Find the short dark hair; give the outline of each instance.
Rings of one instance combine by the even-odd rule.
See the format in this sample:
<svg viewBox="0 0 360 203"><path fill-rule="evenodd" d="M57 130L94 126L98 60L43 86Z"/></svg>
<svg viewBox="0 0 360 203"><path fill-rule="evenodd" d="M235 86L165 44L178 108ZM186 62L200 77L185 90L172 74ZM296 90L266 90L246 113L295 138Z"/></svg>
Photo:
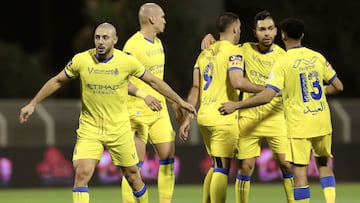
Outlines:
<svg viewBox="0 0 360 203"><path fill-rule="evenodd" d="M218 18L217 23L217 27L219 32L225 32L228 27L233 23L237 21L239 18L237 14L230 12L223 12Z"/></svg>
<svg viewBox="0 0 360 203"><path fill-rule="evenodd" d="M257 23L259 20L263 20L267 18L273 19L269 11L265 10L259 12L255 15L253 23L254 27L255 29L257 25Z"/></svg>
<svg viewBox="0 0 360 203"><path fill-rule="evenodd" d="M283 32L285 32L288 37L294 39L300 39L302 36L305 30L305 25L303 20L296 18L286 18L280 22L280 27Z"/></svg>

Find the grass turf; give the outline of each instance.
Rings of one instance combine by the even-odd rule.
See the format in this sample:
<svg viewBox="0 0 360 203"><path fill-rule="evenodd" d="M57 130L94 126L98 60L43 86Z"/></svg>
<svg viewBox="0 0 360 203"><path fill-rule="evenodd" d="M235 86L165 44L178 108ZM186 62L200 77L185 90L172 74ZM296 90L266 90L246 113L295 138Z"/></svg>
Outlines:
<svg viewBox="0 0 360 203"><path fill-rule="evenodd" d="M31 189L0 189L0 203L6 203L72 203L71 188L33 188ZM281 184L258 184L254 183L251 187L251 192L249 202L254 203L273 203L286 202L285 195ZM202 189L202 185L176 185L172 203L196 203L201 202ZM121 203L121 192L120 187L90 187L90 203ZM359 201L360 197L360 183L337 183L337 202L344 203L354 203ZM311 202L324 202L321 186L318 184L311 183ZM158 202L156 187L155 185L148 185L149 197L149 203ZM234 203L234 189L233 185L229 185L227 192L227 203Z"/></svg>

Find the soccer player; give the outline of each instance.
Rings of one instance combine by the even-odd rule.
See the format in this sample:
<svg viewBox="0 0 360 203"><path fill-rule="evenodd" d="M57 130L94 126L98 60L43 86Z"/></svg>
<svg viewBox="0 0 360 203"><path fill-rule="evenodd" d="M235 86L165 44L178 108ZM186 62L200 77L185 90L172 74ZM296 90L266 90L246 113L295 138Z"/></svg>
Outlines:
<svg viewBox="0 0 360 203"><path fill-rule="evenodd" d="M302 46L301 42L304 35L304 24L302 20L294 18L287 18L282 21L280 25L281 29L281 36L287 50L286 54L276 61L269 77L265 90L246 100L239 102L230 102L222 104L218 110L225 115L230 114L237 109L242 109L260 105L270 102L274 98L277 93L282 92L287 129L287 134L290 140L291 153L285 158L292 162L294 178L294 196L295 202L310 202L310 190L307 177L307 169L310 159L310 153L313 152L316 159L320 175L320 180L324 194L327 203L335 203L335 187L336 187L334 174L328 163L328 159L332 157L331 150L332 129L329 106L326 97L327 94L334 94L343 90L343 85L333 68L323 55L306 47ZM322 82L326 82L327 86Z"/></svg>
<svg viewBox="0 0 360 203"><path fill-rule="evenodd" d="M128 110L130 118L132 131L135 133L135 141L139 160L138 167L141 168L145 159L146 149L146 143L149 141L153 146L159 158L158 185L159 203L170 203L173 195L175 182L174 165L175 142L174 144L175 135L166 105L166 98L157 92L150 86L138 78L134 77L130 77L129 81L138 89L137 95L145 99L150 95L154 96L162 104L159 108L150 109L140 97L129 96L128 103ZM163 10L158 4L152 3L145 3L140 7L138 15L140 26L140 30L128 39L124 46L123 51L134 56L145 66L146 70L158 78L162 80L164 75L165 54L161 40L156 36L164 31L165 27L165 15ZM134 202L132 195L131 189L126 179L122 179L122 192L123 202L127 203ZM175 113L179 108L175 109ZM161 108L163 105L166 108Z"/></svg>
<svg viewBox="0 0 360 203"><path fill-rule="evenodd" d="M291 170L291 166L289 162L285 160L285 155L288 150L288 140L286 132L286 126L282 102L282 98L278 96L265 105L259 106L252 108L244 109L240 111L239 124L239 129L240 135L238 144L236 157L239 161L238 173L235 186L236 203L248 203L250 191L250 185L251 177L254 171L255 167L256 158L260 156L262 139L266 139L267 143L271 149L282 172L284 187L288 203L293 202L293 176ZM254 18L254 35L257 39L258 43L248 42L244 43L241 47L244 53L245 75L250 82L260 85L265 85L272 67L276 60L286 53L284 50L273 42L277 34L277 28L270 13L265 10L256 14ZM206 36L202 43L203 48L207 47L206 43L213 41L212 36ZM254 93L244 92L241 99L246 99L254 96Z"/></svg>
<svg viewBox="0 0 360 203"><path fill-rule="evenodd" d="M114 164L122 169L124 175L131 185L136 202L148 202L148 196L146 187L141 178L139 171L137 167L138 159L129 120L127 109L128 77L133 76L139 77L148 83L154 88L166 96L180 104L180 106L194 113L195 117L195 108L181 99L167 84L150 73L144 67L136 58L114 48L118 40L115 27L108 23L102 23L95 28L94 39L95 48L76 54L60 73L48 80L31 101L21 109L19 118L21 123L26 122L32 114L37 104L59 89L73 79L79 77L81 82L81 94L82 106L77 133L77 139L73 153L73 164L75 173L75 177L73 189L73 203L89 203L89 193L88 184L100 159L105 147L109 150Z"/></svg>
<svg viewBox="0 0 360 203"><path fill-rule="evenodd" d="M217 26L220 36L220 40L211 45L208 49L202 51L198 57L193 70L193 85L188 96L188 102L195 106L200 101L197 123L205 145L208 154L212 157L213 165L209 170L204 180L203 191L203 203L215 202L218 203L225 202L229 171L232 158L233 158L239 134L238 129L238 115L236 112L225 116L220 115L217 110L219 105L226 101L238 101L239 95L238 89L253 92L259 92L265 87L256 85L243 78L243 54L236 44L239 42L241 29L240 28L241 23L237 15L233 13L227 12L220 15L217 21ZM188 137L188 133L190 125L190 117L187 116L184 120L180 127L180 138L185 141Z"/></svg>

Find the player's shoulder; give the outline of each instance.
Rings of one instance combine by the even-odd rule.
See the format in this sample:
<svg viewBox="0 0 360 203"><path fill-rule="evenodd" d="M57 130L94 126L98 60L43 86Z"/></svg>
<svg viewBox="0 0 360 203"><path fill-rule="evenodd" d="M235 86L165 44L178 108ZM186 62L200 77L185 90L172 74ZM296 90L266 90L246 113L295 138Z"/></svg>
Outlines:
<svg viewBox="0 0 360 203"><path fill-rule="evenodd" d="M274 44L273 50L276 52L285 53L286 52L283 48L276 44Z"/></svg>
<svg viewBox="0 0 360 203"><path fill-rule="evenodd" d="M96 50L95 48L91 48L93 49L89 49L81 52L76 53L73 57L73 61L74 60L84 59L91 58L96 55Z"/></svg>

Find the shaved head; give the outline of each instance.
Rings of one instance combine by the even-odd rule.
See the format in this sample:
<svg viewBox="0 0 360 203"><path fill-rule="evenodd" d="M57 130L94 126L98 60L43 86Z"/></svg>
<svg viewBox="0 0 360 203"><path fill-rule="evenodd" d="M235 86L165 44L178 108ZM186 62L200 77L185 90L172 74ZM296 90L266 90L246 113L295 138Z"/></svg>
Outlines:
<svg viewBox="0 0 360 203"><path fill-rule="evenodd" d="M95 34L97 30L107 30L107 33L110 35L114 37L115 36L117 36L116 32L116 28L111 24L106 22L104 23L100 23L102 24L98 25L95 31Z"/></svg>
<svg viewBox="0 0 360 203"><path fill-rule="evenodd" d="M98 25L95 31L94 36L94 41L96 49L96 54L98 58L98 59L103 60L108 58L112 56L114 47L117 42L118 38L117 39L116 29L112 24L108 23L100 23L102 24Z"/></svg>
<svg viewBox="0 0 360 203"><path fill-rule="evenodd" d="M139 17L139 21L140 25L143 25L149 23L149 18L154 15L158 13L158 12L162 12L162 9L158 4L154 3L144 3L140 8L138 16Z"/></svg>

